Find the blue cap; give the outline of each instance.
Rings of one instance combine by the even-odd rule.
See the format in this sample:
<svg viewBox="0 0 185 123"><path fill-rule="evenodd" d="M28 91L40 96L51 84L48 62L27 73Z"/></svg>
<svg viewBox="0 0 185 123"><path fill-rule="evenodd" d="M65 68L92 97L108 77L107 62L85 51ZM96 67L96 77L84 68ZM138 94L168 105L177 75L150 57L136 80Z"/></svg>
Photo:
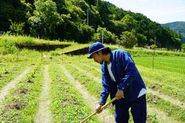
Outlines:
<svg viewBox="0 0 185 123"><path fill-rule="evenodd" d="M86 58L92 58L92 55L97 52L106 48L104 46L103 44L99 42L97 42L93 43L93 44L89 46L89 56Z"/></svg>

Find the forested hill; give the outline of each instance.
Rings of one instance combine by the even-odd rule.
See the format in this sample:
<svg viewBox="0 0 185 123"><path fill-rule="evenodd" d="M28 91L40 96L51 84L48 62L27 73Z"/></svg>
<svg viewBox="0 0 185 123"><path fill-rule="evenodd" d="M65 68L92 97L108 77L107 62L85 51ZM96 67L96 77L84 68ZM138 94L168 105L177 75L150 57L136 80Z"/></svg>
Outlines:
<svg viewBox="0 0 185 123"><path fill-rule="evenodd" d="M104 32L105 42L114 44L116 43L124 46L130 48L134 46L142 46L149 45L153 44L155 39L157 47L166 47L169 49L179 49L182 43L180 34L174 32L167 28L164 28L159 24L152 21L145 16L138 13L134 13L130 11L125 11L119 8L108 2L103 1L99 0L0 0L0 29L1 33L9 31L10 33L19 34L19 35L23 34L30 35L36 37L53 39L70 40L74 40L81 43L85 43L89 41L94 41L100 40L102 29Z"/></svg>
<svg viewBox="0 0 185 123"><path fill-rule="evenodd" d="M180 32L183 37L182 36L184 44L185 42L185 22L181 21L177 21L179 22L174 22L163 24L162 25L162 26L167 27L172 30L178 32Z"/></svg>

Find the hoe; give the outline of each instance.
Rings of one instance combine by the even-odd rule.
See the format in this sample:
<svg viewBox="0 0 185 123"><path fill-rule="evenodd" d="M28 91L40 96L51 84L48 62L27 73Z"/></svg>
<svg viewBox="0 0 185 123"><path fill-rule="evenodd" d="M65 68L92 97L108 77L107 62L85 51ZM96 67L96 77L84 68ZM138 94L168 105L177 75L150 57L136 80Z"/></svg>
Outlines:
<svg viewBox="0 0 185 123"><path fill-rule="evenodd" d="M110 104L116 100L118 99L115 97L113 99L103 106L102 107L101 109L103 110L104 109ZM97 114L95 111L94 113L93 113L80 122L81 123L83 123L93 116Z"/></svg>

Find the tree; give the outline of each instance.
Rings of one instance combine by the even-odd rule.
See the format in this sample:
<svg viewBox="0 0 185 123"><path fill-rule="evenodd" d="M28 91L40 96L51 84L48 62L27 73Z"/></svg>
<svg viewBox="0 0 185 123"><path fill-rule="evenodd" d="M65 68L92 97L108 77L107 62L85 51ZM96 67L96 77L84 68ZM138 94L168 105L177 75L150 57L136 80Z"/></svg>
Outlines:
<svg viewBox="0 0 185 123"><path fill-rule="evenodd" d="M119 42L119 40L117 36L113 33L112 33L105 28L99 26L97 29L96 33L97 31L97 33L94 34L93 39L93 40L97 41L97 40L101 41L102 37L102 29L104 32L104 43L117 44L115 43Z"/></svg>
<svg viewBox="0 0 185 123"><path fill-rule="evenodd" d="M119 20L112 20L110 24L109 29L110 31L115 33L116 35L120 36L123 31L126 31L126 28L124 23Z"/></svg>
<svg viewBox="0 0 185 123"><path fill-rule="evenodd" d="M16 35L23 35L24 33L23 26L24 28L25 23L20 23L12 22L12 20L9 21L11 22L10 29L11 33L15 34Z"/></svg>
<svg viewBox="0 0 185 123"><path fill-rule="evenodd" d="M139 33L136 34L137 40L137 45L138 47L142 47L146 45L147 39L148 38L144 35Z"/></svg>
<svg viewBox="0 0 185 123"><path fill-rule="evenodd" d="M94 29L91 27L87 25L81 24L80 23L78 29L77 33L78 35L76 40L80 43L87 43L91 38L94 33Z"/></svg>
<svg viewBox="0 0 185 123"><path fill-rule="evenodd" d="M182 43L181 48L185 53L185 44L183 44Z"/></svg>
<svg viewBox="0 0 185 123"><path fill-rule="evenodd" d="M131 32L127 31L123 32L121 36L120 45L125 46L127 48L133 48L137 41L137 39L134 35L134 31L132 30Z"/></svg>
<svg viewBox="0 0 185 123"><path fill-rule="evenodd" d="M29 21L31 25L31 32L35 33L39 35L39 37L46 38L50 37L50 38L54 37L55 33L55 27L60 24L61 21L62 23L62 19L61 17L57 12L57 10L56 3L51 0L38 0L34 2L35 8L35 9L32 16L29 19ZM34 35L36 34L31 34Z"/></svg>
<svg viewBox="0 0 185 123"><path fill-rule="evenodd" d="M136 27L137 21L131 16L127 14L127 15L124 16L121 20L121 21L124 25L127 31L130 31Z"/></svg>

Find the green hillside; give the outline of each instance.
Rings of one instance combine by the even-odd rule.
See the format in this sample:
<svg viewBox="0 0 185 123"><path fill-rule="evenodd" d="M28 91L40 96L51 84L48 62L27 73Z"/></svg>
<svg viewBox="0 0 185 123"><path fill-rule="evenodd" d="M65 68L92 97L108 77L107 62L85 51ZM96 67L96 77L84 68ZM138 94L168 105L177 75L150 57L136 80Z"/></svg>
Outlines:
<svg viewBox="0 0 185 123"><path fill-rule="evenodd" d="M181 21L177 22L173 22L164 24L161 24L166 27L168 27L173 30L176 31L178 31L182 33L185 33L185 22Z"/></svg>
<svg viewBox="0 0 185 123"><path fill-rule="evenodd" d="M159 24L150 20L145 16L139 13L134 13L130 11L126 11L117 7L109 2L98 0L34 0L0 0L0 33L5 33L19 35L28 35L41 38L48 39L73 40L80 43L86 43L90 41L94 41L101 40L101 33L104 29L104 42L107 43L123 45L126 47L131 48L134 46L144 47L143 46L154 44L155 41L158 47L164 47L170 49L179 49L182 43L181 39L180 34L174 32L169 29L163 27Z"/></svg>
<svg viewBox="0 0 185 123"><path fill-rule="evenodd" d="M177 22L173 22L164 24L162 24L162 26L167 27L172 30L178 32L180 32L181 33L183 42L185 43L185 22L181 21Z"/></svg>

